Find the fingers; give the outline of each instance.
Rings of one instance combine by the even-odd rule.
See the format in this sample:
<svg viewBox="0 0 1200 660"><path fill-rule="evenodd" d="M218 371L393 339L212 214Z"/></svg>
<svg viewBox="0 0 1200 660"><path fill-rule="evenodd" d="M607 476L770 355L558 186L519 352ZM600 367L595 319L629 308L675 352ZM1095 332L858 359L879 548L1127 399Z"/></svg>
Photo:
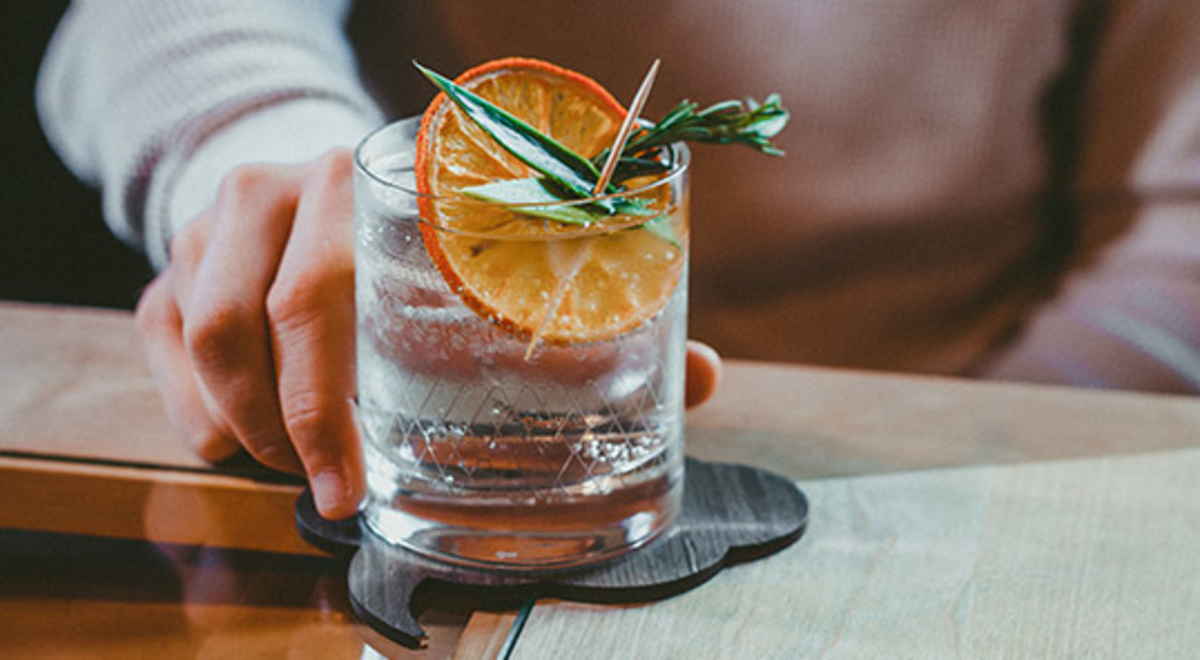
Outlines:
<svg viewBox="0 0 1200 660"><path fill-rule="evenodd" d="M264 302L290 232L297 196L295 183L284 169L250 165L233 171L223 181L213 213L213 224L208 244L195 268L181 268L175 299L183 317L182 339L200 386L200 394L214 418L228 426L230 432L259 462L279 470L299 472L303 469L290 445L280 414Z"/></svg>
<svg viewBox="0 0 1200 660"><path fill-rule="evenodd" d="M354 392L354 303L351 162L349 152L337 151L310 166L303 183L306 192L297 209L294 226L274 283L266 297L279 401L286 430L308 474L318 511L327 518L343 518L355 514L363 494L363 473L351 403Z"/></svg>
<svg viewBox="0 0 1200 660"><path fill-rule="evenodd" d="M172 243L172 266L147 291L138 313L149 357L169 414L204 459L225 459L242 446L261 462L277 469L308 473L321 513L337 519L355 513L364 487L351 406L353 392L353 279L351 170L349 153L344 151L306 166L244 166L226 176L213 209L188 225Z"/></svg>
<svg viewBox="0 0 1200 660"><path fill-rule="evenodd" d="M151 283L143 293L136 310L136 320L143 339L143 345L152 374L156 382L168 416L179 429L197 454L207 461L218 462L233 456L241 447L225 429L215 423L202 399L187 351L182 342L182 321L171 290L173 270L169 269Z"/></svg>
<svg viewBox="0 0 1200 660"><path fill-rule="evenodd" d="M721 378L722 366L720 357L715 350L707 345L697 341L689 340L687 346L686 369L685 404L689 408L698 406L706 401L715 393Z"/></svg>

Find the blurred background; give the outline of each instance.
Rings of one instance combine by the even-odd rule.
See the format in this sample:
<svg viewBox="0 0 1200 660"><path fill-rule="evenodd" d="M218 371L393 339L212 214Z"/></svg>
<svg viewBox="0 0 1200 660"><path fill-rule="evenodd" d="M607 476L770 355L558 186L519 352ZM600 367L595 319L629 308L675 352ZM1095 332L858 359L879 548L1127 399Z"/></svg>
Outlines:
<svg viewBox="0 0 1200 660"><path fill-rule="evenodd" d="M6 92L1 108L3 137L0 209L0 299L63 303L131 309L153 273L143 257L110 234L101 217L99 195L76 181L47 145L36 116L34 94L36 75L43 51L69 0L6 0L0 4L0 23L5 29L2 58Z"/></svg>

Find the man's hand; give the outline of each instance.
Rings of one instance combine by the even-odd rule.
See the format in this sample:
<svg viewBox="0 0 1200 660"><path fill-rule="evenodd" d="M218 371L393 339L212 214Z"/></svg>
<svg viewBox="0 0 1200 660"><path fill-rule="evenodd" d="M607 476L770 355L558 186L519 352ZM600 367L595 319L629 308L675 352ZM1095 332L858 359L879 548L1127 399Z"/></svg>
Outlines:
<svg viewBox="0 0 1200 660"><path fill-rule="evenodd" d="M194 220L171 242L171 265L150 284L138 305L137 317L149 362L169 416L201 458L217 463L244 449L265 466L308 476L320 514L335 520L355 514L364 493L363 469L351 404L355 392L352 161L350 150L338 149L308 163L293 165L248 165L235 168L221 183L215 204ZM693 407L709 397L717 386L721 361L709 347L692 342L687 353L687 404Z"/></svg>
<svg viewBox="0 0 1200 660"><path fill-rule="evenodd" d="M267 467L308 475L322 513L334 519L354 514L362 494L362 468L351 409L354 388L353 301L352 161L349 151L337 150L303 165L252 165L238 167L223 179L215 204L187 226L171 243L171 265L148 287L139 304L137 316L150 364L168 413L200 456L213 462L228 459L242 447Z"/></svg>

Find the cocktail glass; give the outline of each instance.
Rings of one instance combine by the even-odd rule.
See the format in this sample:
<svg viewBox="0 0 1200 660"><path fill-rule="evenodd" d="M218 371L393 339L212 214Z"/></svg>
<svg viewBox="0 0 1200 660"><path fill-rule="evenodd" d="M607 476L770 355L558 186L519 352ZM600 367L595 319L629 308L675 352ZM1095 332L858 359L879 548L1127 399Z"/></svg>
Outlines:
<svg viewBox="0 0 1200 660"><path fill-rule="evenodd" d="M595 227L558 227L551 233L465 235L438 228L429 213L495 211L494 203L457 196L441 198L419 195L414 182L414 147L420 121L411 118L385 126L365 138L356 151L355 194L358 415L369 489L363 517L372 531L387 541L442 561L507 570L545 570L594 563L647 543L667 526L680 508L683 484L683 401L687 295L688 151L683 145L672 146L670 172L646 179L621 194L654 212ZM489 289L472 288L431 257L430 242L442 250L460 250L465 259L488 250L526 255L505 273L487 275L509 300L526 286L531 292L545 286L534 281L549 266L567 287L635 286L624 274L580 267L581 254L599 260L608 251L622 255L620 263L661 275L641 279L647 302L627 309L562 309L560 292L530 304L545 317L533 325L488 311ZM577 316L602 329L597 336L564 341L547 328L562 314ZM513 212L513 222L552 223L526 208Z"/></svg>

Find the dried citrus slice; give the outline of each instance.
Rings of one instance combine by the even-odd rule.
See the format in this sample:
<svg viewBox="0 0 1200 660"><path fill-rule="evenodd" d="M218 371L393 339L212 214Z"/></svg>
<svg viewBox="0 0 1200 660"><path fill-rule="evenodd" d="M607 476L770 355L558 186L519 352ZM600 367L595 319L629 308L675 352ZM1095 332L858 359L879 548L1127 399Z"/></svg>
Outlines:
<svg viewBox="0 0 1200 660"><path fill-rule="evenodd" d="M641 188L623 194L645 200L649 214L611 216L585 227L540 218L458 193L464 188L537 175L468 118L442 93L426 109L417 138L415 170L426 248L448 285L476 312L519 337L563 345L611 338L637 327L660 312L675 289L683 272L686 223L685 200L673 198L664 182L647 181ZM513 114L580 155L590 159L611 144L625 115L624 109L606 90L585 76L542 61L524 58L508 58L485 63L460 75L454 82ZM664 240L661 233L636 228L652 217L668 222L674 241Z"/></svg>

